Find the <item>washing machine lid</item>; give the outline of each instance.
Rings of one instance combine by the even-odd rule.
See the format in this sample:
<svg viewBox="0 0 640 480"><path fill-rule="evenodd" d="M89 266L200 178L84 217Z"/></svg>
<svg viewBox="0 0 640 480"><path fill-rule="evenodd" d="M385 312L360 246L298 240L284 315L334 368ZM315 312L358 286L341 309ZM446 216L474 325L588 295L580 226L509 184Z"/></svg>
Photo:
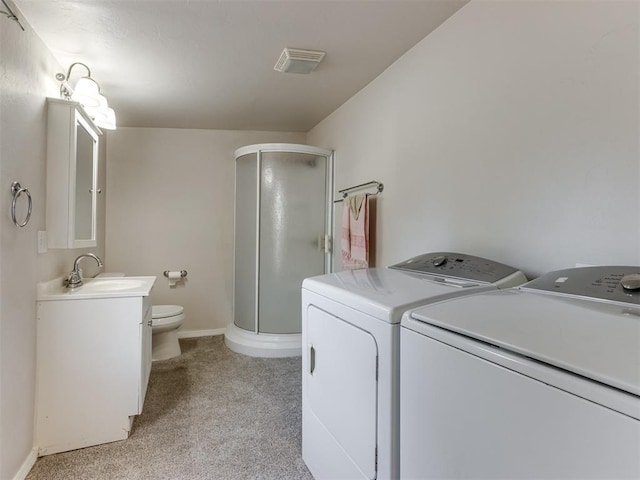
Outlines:
<svg viewBox="0 0 640 480"><path fill-rule="evenodd" d="M152 308L152 318L155 319L165 318L179 315L183 313L185 309L181 306L173 305L153 305Z"/></svg>
<svg viewBox="0 0 640 480"><path fill-rule="evenodd" d="M582 376L636 395L640 395L640 307L637 296L630 296L628 303L584 298L522 287L518 289L489 292L419 308L408 313L403 320L403 326L418 331L409 318L448 330Z"/></svg>
<svg viewBox="0 0 640 480"><path fill-rule="evenodd" d="M406 310L420 305L453 297L495 289L496 287L490 284L426 275L421 275L410 272L381 268L344 271L308 278L303 281L302 288L318 294L384 321L394 324L399 323L403 314Z"/></svg>

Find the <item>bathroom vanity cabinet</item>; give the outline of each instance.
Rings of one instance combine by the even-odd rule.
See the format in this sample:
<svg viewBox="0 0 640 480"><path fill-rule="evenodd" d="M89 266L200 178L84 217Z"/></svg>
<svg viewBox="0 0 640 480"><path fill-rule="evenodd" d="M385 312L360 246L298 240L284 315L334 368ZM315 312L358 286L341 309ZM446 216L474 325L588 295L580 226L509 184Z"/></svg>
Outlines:
<svg viewBox="0 0 640 480"><path fill-rule="evenodd" d="M99 137L102 133L96 126L79 103L59 99L49 98L47 102L48 106L47 141L47 167L46 224L49 248L79 248L96 246L96 216L97 194L101 191L98 185L98 151Z"/></svg>
<svg viewBox="0 0 640 480"><path fill-rule="evenodd" d="M40 293L37 306L36 438L39 456L125 439L129 435L134 416L142 412L151 366L151 304L149 294L156 277L127 277L151 279L148 289L137 292L125 291L95 294L82 294L82 287L73 292L49 295Z"/></svg>

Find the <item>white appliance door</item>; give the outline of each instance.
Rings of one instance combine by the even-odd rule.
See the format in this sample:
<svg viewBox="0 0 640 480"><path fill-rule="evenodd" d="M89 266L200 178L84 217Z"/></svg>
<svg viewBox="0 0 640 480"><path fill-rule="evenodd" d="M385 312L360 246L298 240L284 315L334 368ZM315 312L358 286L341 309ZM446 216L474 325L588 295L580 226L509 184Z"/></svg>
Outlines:
<svg viewBox="0 0 640 480"><path fill-rule="evenodd" d="M303 373L306 377L306 397L311 411L331 434L340 446L366 478L374 479L376 475L376 420L377 398L377 347L374 337L369 333L311 305L308 310L306 355L308 355L307 370Z"/></svg>
<svg viewBox="0 0 640 480"><path fill-rule="evenodd" d="M571 478L625 479L640 478L640 421L568 393L403 327L401 333L401 479L436 478L459 479L473 478L566 479ZM496 356L511 354L497 348ZM540 369L550 368L537 364Z"/></svg>

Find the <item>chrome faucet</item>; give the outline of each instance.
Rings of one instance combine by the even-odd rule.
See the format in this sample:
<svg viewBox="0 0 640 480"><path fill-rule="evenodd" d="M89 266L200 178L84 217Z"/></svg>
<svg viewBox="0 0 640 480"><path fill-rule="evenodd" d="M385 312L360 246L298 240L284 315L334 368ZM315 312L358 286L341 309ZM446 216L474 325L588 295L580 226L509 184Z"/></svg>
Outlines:
<svg viewBox="0 0 640 480"><path fill-rule="evenodd" d="M97 255L90 253L86 254L83 254L77 257L74 262L73 271L69 275L66 284L67 288L71 288L72 289L83 285L83 281L82 276L80 272L79 265L80 260L85 257L89 257L93 258L97 261L98 267L102 267L103 265L102 261Z"/></svg>

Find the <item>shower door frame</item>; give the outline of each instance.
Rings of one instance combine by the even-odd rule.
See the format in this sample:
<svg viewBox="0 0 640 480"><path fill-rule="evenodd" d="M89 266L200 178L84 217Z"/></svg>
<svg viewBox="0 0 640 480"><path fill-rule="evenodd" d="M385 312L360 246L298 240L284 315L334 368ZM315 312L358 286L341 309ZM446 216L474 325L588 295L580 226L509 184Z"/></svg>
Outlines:
<svg viewBox="0 0 640 480"><path fill-rule="evenodd" d="M325 190L325 234L323 244L329 241L330 249L325 246L324 261L324 273L332 273L334 243L333 220L334 215L333 202L334 176L334 151L317 147L299 144L275 143L271 144L261 144L245 146L235 150L235 160L245 155L256 153L256 232L255 261L255 296L253 333L257 335L269 335L275 337L282 337L288 335L301 335L300 333L278 334L260 333L259 328L260 282L261 213L262 173L262 153L297 153L326 157ZM236 253L234 248L234 283L233 296L234 300L233 319L232 325L235 325L235 257ZM236 230L236 217L234 213L234 233ZM235 199L238 192L234 192Z"/></svg>

